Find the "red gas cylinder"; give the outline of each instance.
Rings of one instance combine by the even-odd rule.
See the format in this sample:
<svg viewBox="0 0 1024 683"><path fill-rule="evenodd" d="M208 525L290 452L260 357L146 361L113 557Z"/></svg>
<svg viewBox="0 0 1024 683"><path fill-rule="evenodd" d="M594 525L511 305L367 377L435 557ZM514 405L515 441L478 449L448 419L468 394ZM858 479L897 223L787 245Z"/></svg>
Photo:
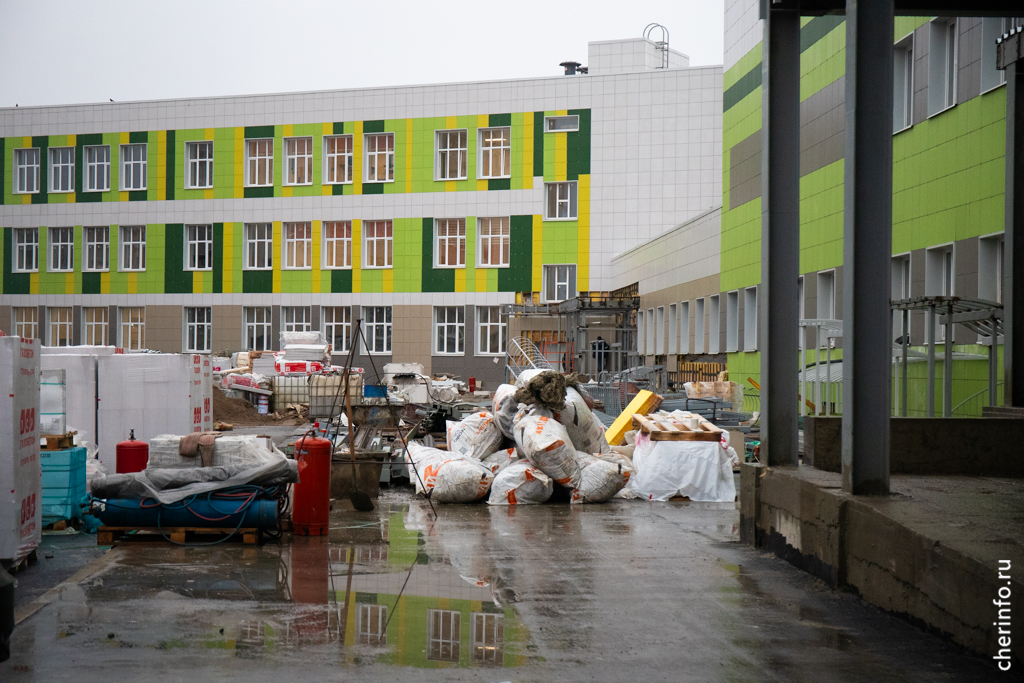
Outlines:
<svg viewBox="0 0 1024 683"><path fill-rule="evenodd" d="M147 468L149 450L147 442L134 439L134 430L131 430L129 440L120 442L116 446L116 473L127 473L140 472Z"/></svg>
<svg viewBox="0 0 1024 683"><path fill-rule="evenodd" d="M292 516L294 533L300 535L324 535L328 534L330 505L330 486L332 443L326 439L304 437L294 444L300 482L294 484L294 506Z"/></svg>

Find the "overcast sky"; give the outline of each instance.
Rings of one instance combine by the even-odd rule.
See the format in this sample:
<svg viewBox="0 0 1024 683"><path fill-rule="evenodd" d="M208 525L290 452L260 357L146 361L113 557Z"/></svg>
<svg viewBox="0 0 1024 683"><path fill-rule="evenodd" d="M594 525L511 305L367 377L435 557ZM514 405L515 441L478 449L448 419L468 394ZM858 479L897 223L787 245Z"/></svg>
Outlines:
<svg viewBox="0 0 1024 683"><path fill-rule="evenodd" d="M692 66L723 63L723 0L590 0L583 2L534 1L500 2L449 0L278 1L250 0L88 1L0 0L0 107L107 101L118 101L500 79L561 74L560 61L571 60L587 63L587 41L640 37L647 23L658 22L669 28L671 48L690 55Z"/></svg>

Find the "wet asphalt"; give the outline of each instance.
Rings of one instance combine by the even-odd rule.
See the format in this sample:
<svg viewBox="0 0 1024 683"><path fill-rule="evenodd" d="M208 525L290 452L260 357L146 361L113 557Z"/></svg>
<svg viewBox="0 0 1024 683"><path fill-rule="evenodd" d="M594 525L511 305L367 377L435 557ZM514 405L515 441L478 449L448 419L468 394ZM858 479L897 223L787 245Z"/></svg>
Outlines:
<svg viewBox="0 0 1024 683"><path fill-rule="evenodd" d="M738 543L738 512L733 504L617 502L604 505L492 507L485 505L439 506L434 520L426 503L403 490L383 492L375 512L334 511L328 537L288 539L256 548L230 542L211 547L122 546L100 560L103 568L80 584L62 587L58 598L17 626L10 661L0 664L0 681L433 681L992 681L998 674L987 661L860 601L855 595L835 591L784 562Z"/></svg>

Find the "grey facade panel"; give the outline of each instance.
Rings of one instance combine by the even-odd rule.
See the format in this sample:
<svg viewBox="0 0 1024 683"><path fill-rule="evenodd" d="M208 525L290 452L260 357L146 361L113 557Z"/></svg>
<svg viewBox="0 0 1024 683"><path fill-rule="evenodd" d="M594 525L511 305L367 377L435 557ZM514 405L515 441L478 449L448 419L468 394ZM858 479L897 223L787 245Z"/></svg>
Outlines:
<svg viewBox="0 0 1024 683"><path fill-rule="evenodd" d="M730 151L730 175L729 202L732 209L761 196L761 147L762 135L760 129L733 147Z"/></svg>
<svg viewBox="0 0 1024 683"><path fill-rule="evenodd" d="M929 25L925 24L914 31L914 84L913 123L920 123L928 118L928 93L927 89L928 75L929 34Z"/></svg>

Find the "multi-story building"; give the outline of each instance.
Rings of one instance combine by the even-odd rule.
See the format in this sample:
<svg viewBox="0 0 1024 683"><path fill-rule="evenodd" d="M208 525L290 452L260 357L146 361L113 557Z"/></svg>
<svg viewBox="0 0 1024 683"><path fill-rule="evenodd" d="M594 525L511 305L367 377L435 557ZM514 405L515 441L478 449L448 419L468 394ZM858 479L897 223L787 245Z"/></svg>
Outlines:
<svg viewBox="0 0 1024 683"><path fill-rule="evenodd" d="M9 334L41 338L45 345L114 344L134 350L209 352L276 349L281 331L320 329L334 345L335 361L348 352L353 321L363 321L357 363L420 362L429 371L500 380L508 329L499 305L526 299L551 302L612 288L612 257L721 204L722 71L719 67L689 67L687 56L639 39L589 44L590 74L488 82L139 102L0 109L0 219L3 260L0 326Z"/></svg>

